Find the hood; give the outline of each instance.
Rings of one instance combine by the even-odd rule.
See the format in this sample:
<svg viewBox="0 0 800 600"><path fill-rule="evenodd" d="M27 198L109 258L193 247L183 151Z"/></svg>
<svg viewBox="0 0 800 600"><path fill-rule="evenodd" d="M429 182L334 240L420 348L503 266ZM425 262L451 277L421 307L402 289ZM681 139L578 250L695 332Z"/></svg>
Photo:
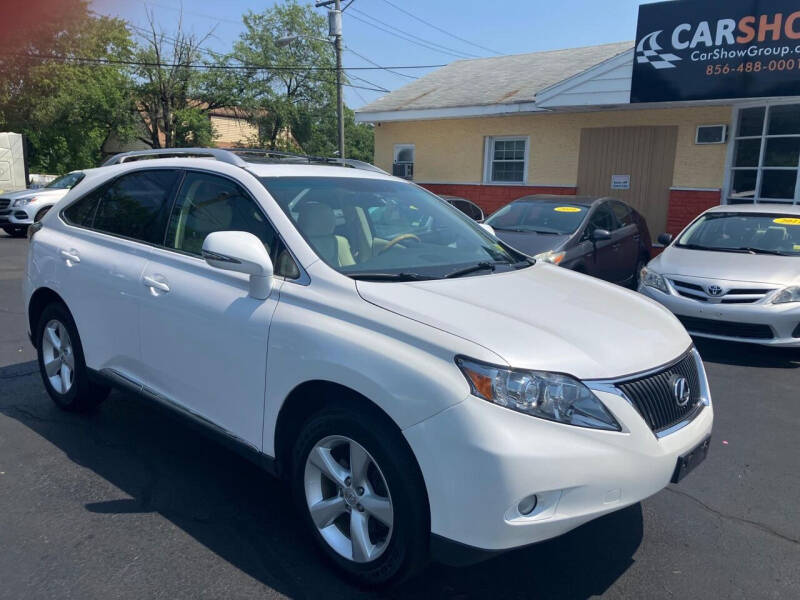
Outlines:
<svg viewBox="0 0 800 600"><path fill-rule="evenodd" d="M660 366L678 357L690 346L691 341L684 329L667 309L639 294L593 278L540 262L527 269L499 274L410 283L357 282L358 291L365 300L383 308L484 346L514 367L567 373L582 379L607 379L639 372Z"/></svg>
<svg viewBox="0 0 800 600"><path fill-rule="evenodd" d="M786 285L800 282L800 257L720 252L684 249L672 245L649 264L655 272L670 276L683 276L731 281L753 282L777 285Z"/></svg>
<svg viewBox="0 0 800 600"><path fill-rule="evenodd" d="M12 192L4 193L0 193L0 197L7 199L14 200L36 196L41 197L47 196L50 197L59 197L64 195L70 190L64 189L52 189L40 188L38 189L28 189Z"/></svg>
<svg viewBox="0 0 800 600"><path fill-rule="evenodd" d="M496 236L513 248L527 255L532 256L546 251L560 249L570 237L569 235L538 234L533 232L522 232L499 230L495 230Z"/></svg>

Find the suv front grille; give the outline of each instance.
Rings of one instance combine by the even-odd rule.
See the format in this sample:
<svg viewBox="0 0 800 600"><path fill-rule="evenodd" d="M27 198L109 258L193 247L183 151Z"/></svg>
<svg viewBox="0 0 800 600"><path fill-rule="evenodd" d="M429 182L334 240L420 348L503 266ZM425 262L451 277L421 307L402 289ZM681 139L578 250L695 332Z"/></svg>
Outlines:
<svg viewBox="0 0 800 600"><path fill-rule="evenodd" d="M615 384L628 398L654 432L658 433L674 426L690 417L702 403L702 395L700 378L694 353L690 352L674 364L653 374ZM685 406L679 406L673 390L673 383L677 377L684 377L689 381L690 398Z"/></svg>
<svg viewBox="0 0 800 600"><path fill-rule="evenodd" d="M685 316L676 314L676 316L690 333L717 335L727 337L754 339L773 339L774 335L773 330L768 325L717 320Z"/></svg>
<svg viewBox="0 0 800 600"><path fill-rule="evenodd" d="M0 210L8 208L10 203L10 199L4 198L0 198Z"/></svg>

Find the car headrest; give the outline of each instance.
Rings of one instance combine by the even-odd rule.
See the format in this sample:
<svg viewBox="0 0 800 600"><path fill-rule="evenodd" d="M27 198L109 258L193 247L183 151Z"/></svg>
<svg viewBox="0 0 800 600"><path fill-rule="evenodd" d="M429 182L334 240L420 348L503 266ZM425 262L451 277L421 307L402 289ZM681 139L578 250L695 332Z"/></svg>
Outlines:
<svg viewBox="0 0 800 600"><path fill-rule="evenodd" d="M335 229L336 223L335 215L333 211L328 205L315 202L303 203L299 210L298 227L307 237L315 237L328 236L332 235Z"/></svg>

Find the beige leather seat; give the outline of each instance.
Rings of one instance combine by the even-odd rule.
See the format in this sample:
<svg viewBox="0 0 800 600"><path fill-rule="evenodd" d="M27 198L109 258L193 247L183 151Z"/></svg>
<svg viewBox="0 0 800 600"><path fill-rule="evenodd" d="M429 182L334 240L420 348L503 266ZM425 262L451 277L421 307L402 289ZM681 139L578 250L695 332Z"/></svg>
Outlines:
<svg viewBox="0 0 800 600"><path fill-rule="evenodd" d="M355 263L348 240L343 236L335 235L336 220L334 212L328 205L315 202L309 202L302 205L299 210L298 227L316 251L329 265L342 267L354 265Z"/></svg>

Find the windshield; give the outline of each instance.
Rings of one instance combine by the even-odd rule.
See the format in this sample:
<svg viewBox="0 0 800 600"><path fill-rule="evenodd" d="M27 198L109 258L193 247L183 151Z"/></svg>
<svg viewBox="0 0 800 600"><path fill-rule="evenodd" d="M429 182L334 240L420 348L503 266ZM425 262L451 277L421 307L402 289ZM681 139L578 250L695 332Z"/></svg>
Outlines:
<svg viewBox="0 0 800 600"><path fill-rule="evenodd" d="M749 253L758 253L800 256L800 217L790 215L743 213L710 213L701 217L691 225L675 244L679 247L694 249Z"/></svg>
<svg viewBox="0 0 800 600"><path fill-rule="evenodd" d="M507 249L466 216L434 195L414 185L392 180L336 177L282 177L260 179L319 257L339 272L352 277L377 280L430 279L471 274L483 274L530 265L523 256Z"/></svg>
<svg viewBox="0 0 800 600"><path fill-rule="evenodd" d="M574 233L581 225L588 211L588 206L555 201L538 201L534 202L517 202L509 204L492 215L486 222L495 229L524 232L532 232L565 235Z"/></svg>
<svg viewBox="0 0 800 600"><path fill-rule="evenodd" d="M84 174L79 172L75 172L66 174L55 179L45 186L46 188L55 189L70 189L83 179Z"/></svg>

